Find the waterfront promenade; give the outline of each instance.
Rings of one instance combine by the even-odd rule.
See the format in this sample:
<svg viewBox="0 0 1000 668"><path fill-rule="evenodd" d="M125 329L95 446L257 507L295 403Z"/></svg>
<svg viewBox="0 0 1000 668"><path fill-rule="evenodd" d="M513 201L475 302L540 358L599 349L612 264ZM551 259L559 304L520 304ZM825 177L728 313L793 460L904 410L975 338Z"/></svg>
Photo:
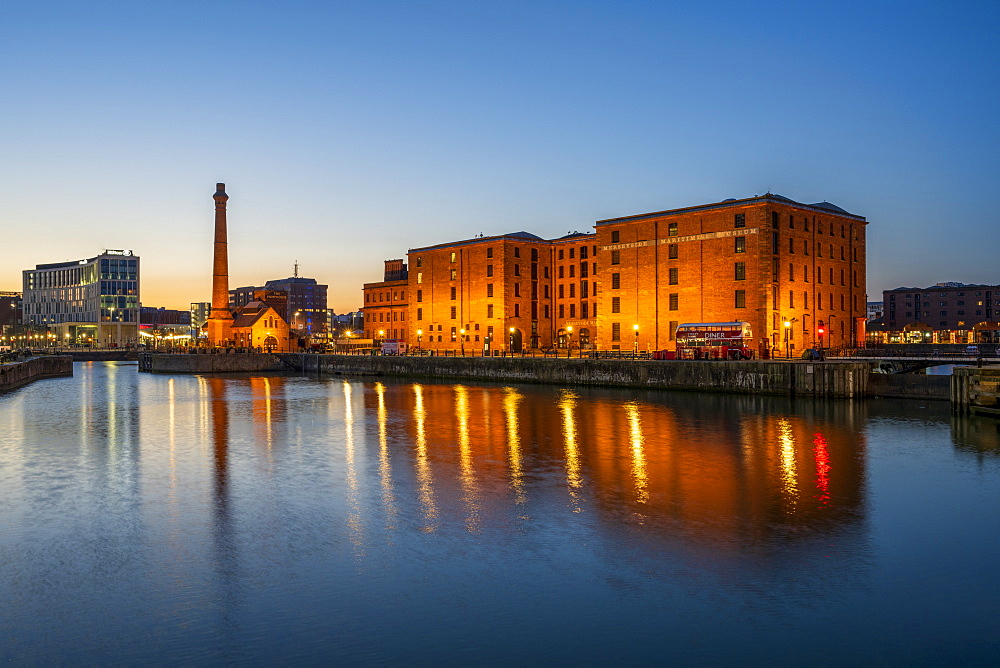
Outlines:
<svg viewBox="0 0 1000 668"><path fill-rule="evenodd" d="M0 392L12 389L39 379L73 375L73 358L68 356L38 356L24 358L6 363L0 363Z"/></svg>

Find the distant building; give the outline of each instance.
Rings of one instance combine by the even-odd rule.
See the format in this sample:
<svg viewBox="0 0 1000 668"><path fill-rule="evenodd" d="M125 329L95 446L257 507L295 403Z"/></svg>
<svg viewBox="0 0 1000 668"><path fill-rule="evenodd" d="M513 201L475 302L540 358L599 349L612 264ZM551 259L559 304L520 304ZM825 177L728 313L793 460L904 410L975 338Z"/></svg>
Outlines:
<svg viewBox="0 0 1000 668"><path fill-rule="evenodd" d="M33 327L44 327L62 343L71 342L108 346L124 346L134 344L138 337L140 273L140 260L129 250L106 250L98 256L76 261L36 265L35 269L23 270L23 323Z"/></svg>
<svg viewBox="0 0 1000 668"><path fill-rule="evenodd" d="M190 316L192 335L196 338L206 324L211 312L211 302L195 302L190 304Z"/></svg>
<svg viewBox="0 0 1000 668"><path fill-rule="evenodd" d="M870 322L881 318L883 314L883 302L867 302L867 320Z"/></svg>
<svg viewBox="0 0 1000 668"><path fill-rule="evenodd" d="M883 338L889 342L905 342L918 341L940 343L967 343L977 341L992 342L996 335L991 333L1000 329L1000 286L996 285L968 284L946 282L923 288L901 287L883 292L885 332Z"/></svg>
<svg viewBox="0 0 1000 668"><path fill-rule="evenodd" d="M8 336L13 334L21 323L21 293L10 291L0 291L0 335L4 335Z"/></svg>
<svg viewBox="0 0 1000 668"><path fill-rule="evenodd" d="M282 291L287 294L287 303L286 312L282 315L288 322L292 329L302 332L312 337L324 337L327 330L327 285L318 283L316 279L294 276L285 279L266 281L264 289L268 291Z"/></svg>

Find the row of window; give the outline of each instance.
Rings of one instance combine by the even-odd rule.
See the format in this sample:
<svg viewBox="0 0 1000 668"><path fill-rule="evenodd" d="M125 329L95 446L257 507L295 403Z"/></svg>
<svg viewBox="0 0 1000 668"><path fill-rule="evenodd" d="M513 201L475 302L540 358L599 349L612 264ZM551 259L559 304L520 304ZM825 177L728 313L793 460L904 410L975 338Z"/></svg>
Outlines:
<svg viewBox="0 0 1000 668"><path fill-rule="evenodd" d="M792 282L796 281L796 268L793 263L789 263L788 268L788 280ZM802 269L801 278L802 282L809 282L810 269L808 265L803 265ZM822 267L816 267L814 277L817 284L823 284L823 272ZM836 273L834 267L829 267L829 285L835 284ZM846 286L846 273L844 269L839 269L840 286ZM857 273L852 271L852 276L854 280L855 287L857 287Z"/></svg>

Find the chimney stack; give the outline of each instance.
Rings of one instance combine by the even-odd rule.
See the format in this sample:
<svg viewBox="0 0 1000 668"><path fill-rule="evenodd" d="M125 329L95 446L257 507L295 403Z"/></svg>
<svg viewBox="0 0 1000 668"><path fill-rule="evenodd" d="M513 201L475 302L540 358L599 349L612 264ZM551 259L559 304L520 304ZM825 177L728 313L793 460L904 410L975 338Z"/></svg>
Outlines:
<svg viewBox="0 0 1000 668"><path fill-rule="evenodd" d="M210 346L225 345L231 337L232 314L229 309L228 264L226 203L228 199L224 183L217 183L217 190L213 196L215 203L215 224L213 265L212 306L208 322L208 335Z"/></svg>

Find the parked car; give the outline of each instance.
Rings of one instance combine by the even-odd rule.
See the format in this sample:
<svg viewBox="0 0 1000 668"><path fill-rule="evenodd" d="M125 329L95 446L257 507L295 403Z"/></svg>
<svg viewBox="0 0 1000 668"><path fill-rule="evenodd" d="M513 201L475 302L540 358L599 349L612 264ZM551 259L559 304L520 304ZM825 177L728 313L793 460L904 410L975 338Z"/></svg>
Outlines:
<svg viewBox="0 0 1000 668"><path fill-rule="evenodd" d="M981 354L977 345L967 345L965 349L965 356L973 356L977 357Z"/></svg>

